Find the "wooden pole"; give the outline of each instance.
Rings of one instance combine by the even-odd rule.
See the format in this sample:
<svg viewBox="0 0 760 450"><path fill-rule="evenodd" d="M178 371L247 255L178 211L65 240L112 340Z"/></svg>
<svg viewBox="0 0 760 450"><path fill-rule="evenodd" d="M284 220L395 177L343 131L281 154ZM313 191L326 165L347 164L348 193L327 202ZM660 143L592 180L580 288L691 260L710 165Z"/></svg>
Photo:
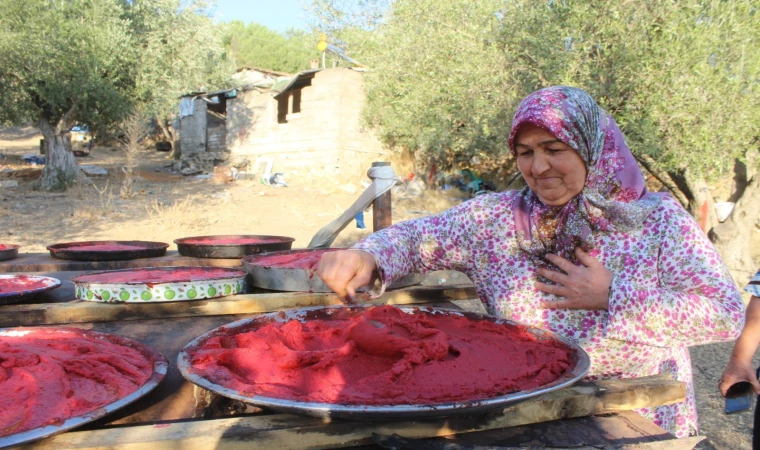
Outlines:
<svg viewBox="0 0 760 450"><path fill-rule="evenodd" d="M392 203L391 192L390 190L373 201L373 232L376 232L392 225ZM371 167L378 167L389 166L390 162L373 162Z"/></svg>

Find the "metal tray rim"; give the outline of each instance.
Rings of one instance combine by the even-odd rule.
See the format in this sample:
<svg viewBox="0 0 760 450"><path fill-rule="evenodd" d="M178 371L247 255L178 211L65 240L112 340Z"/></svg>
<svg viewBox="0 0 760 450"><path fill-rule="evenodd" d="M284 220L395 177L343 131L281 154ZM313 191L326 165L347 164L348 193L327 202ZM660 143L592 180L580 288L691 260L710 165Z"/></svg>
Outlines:
<svg viewBox="0 0 760 450"><path fill-rule="evenodd" d="M572 385L583 378L590 369L590 360L588 354L576 343L551 331L490 315L439 308L408 306L397 307L407 313L418 311L434 314L452 314L471 318L521 326L539 338L551 338L562 342L576 350L577 360L574 369L551 383L529 390L485 399L463 402L451 402L423 405L353 405L295 401L254 395L248 396L210 381L190 371L190 360L187 350L196 346L206 339L212 337L221 327L228 331L244 327L267 318L287 320L304 316L311 311L346 308L369 308L373 305L360 305L342 306L310 307L264 314L255 317L243 319L218 327L192 340L178 353L177 364L183 377L194 384L223 396L285 412L301 414L322 418L338 418L354 420L431 418L482 412L499 407L503 407Z"/></svg>
<svg viewBox="0 0 760 450"><path fill-rule="evenodd" d="M27 295L39 293L57 288L63 283L58 279L52 277L33 275L25 275L32 278L40 279L53 280L52 284L44 287L33 289L29 289L21 291L5 293L0 293L0 298L11 297L19 297ZM0 274L0 278L12 278L20 274Z"/></svg>
<svg viewBox="0 0 760 450"><path fill-rule="evenodd" d="M81 283L86 283L101 286L143 285L145 284L158 285L172 283L182 283L195 282L223 280L244 277L248 276L246 271L233 268L210 266L163 266L161 267L150 267L91 272L71 278L71 280L74 284ZM169 282L152 282L148 283L143 281L104 283L89 281L82 281L81 278L87 276L105 274L113 274L113 273L149 270L164 271L175 269L186 269L189 268L196 268L212 270L224 270L230 272L228 276L222 276L215 278L206 278L202 280L177 280Z"/></svg>
<svg viewBox="0 0 760 450"><path fill-rule="evenodd" d="M148 357L153 359L153 372L146 382L134 392L116 401L81 416L69 418L59 425L50 425L6 436L0 438L0 449L34 441L52 436L93 421L107 415L132 403L151 392L164 378L168 369L168 361L163 355L135 339L89 330L62 327L53 330L57 332L68 333L79 333L91 335L99 339L109 339L115 336L133 345ZM0 335L11 333L26 333L37 330L31 326L21 328L0 328Z"/></svg>
<svg viewBox="0 0 760 450"><path fill-rule="evenodd" d="M273 235L210 235L206 236L195 236L180 238L173 240L173 243L197 247L232 247L253 246L257 246L271 244L277 244L290 242L294 242L295 238L285 236ZM192 243L186 242L187 240L205 238L226 238L277 238L281 240L277 242L242 244L205 243Z"/></svg>

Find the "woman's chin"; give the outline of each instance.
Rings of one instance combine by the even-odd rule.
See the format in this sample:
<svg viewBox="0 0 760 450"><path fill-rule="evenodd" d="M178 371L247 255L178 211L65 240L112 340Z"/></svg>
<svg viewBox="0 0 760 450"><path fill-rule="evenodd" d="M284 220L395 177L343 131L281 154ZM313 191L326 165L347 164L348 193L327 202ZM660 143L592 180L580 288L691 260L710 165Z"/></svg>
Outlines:
<svg viewBox="0 0 760 450"><path fill-rule="evenodd" d="M548 206L563 206L569 202L573 198L568 196L544 196L537 194L538 197L541 202Z"/></svg>

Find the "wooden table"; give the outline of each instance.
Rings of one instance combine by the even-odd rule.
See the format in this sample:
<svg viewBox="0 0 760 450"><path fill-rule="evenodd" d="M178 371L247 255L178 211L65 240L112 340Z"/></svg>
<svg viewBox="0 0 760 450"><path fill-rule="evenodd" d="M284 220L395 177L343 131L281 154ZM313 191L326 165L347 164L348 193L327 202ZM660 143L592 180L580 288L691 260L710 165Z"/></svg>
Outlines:
<svg viewBox="0 0 760 450"><path fill-rule="evenodd" d="M372 422L331 421L280 414L249 408L236 416L226 408L234 402L217 396L184 380L176 367L177 353L191 340L210 329L252 314L299 307L341 304L340 298L332 294L288 293L252 293L218 299L182 302L118 304L85 302L73 299L73 286L65 283L60 289L36 297L29 303L0 306L0 327L68 325L135 338L163 354L171 364L163 382L152 392L132 405L79 429L24 446L37 449L70 448L122 448L126 449L183 448L325 448L356 447L379 448L376 443L397 448L453 449L444 445L495 445L505 448L527 442L557 448L557 443L578 448L582 444L619 448L623 445L638 445L630 448L692 448L698 440L675 440L663 430L630 410L685 400L685 385L663 376L581 383L486 415L433 420ZM108 265L55 260L44 255L23 255L18 259L0 264L0 271L45 274L64 280L86 271L169 265L216 265L233 268L239 260L200 260L173 255L164 257L113 263ZM389 292L371 302L377 304L420 304L458 308L480 305L472 286L436 287L418 287ZM445 442L433 438L447 436Z"/></svg>

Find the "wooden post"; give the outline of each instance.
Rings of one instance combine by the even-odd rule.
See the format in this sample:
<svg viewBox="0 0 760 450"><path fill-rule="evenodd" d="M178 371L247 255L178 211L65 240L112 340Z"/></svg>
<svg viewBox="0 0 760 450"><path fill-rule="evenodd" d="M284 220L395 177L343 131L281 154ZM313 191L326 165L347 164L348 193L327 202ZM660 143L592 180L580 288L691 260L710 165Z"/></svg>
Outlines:
<svg viewBox="0 0 760 450"><path fill-rule="evenodd" d="M390 190L373 201L373 232L376 232L392 225L392 209L391 192ZM371 167L378 167L389 166L390 162L373 162Z"/></svg>

